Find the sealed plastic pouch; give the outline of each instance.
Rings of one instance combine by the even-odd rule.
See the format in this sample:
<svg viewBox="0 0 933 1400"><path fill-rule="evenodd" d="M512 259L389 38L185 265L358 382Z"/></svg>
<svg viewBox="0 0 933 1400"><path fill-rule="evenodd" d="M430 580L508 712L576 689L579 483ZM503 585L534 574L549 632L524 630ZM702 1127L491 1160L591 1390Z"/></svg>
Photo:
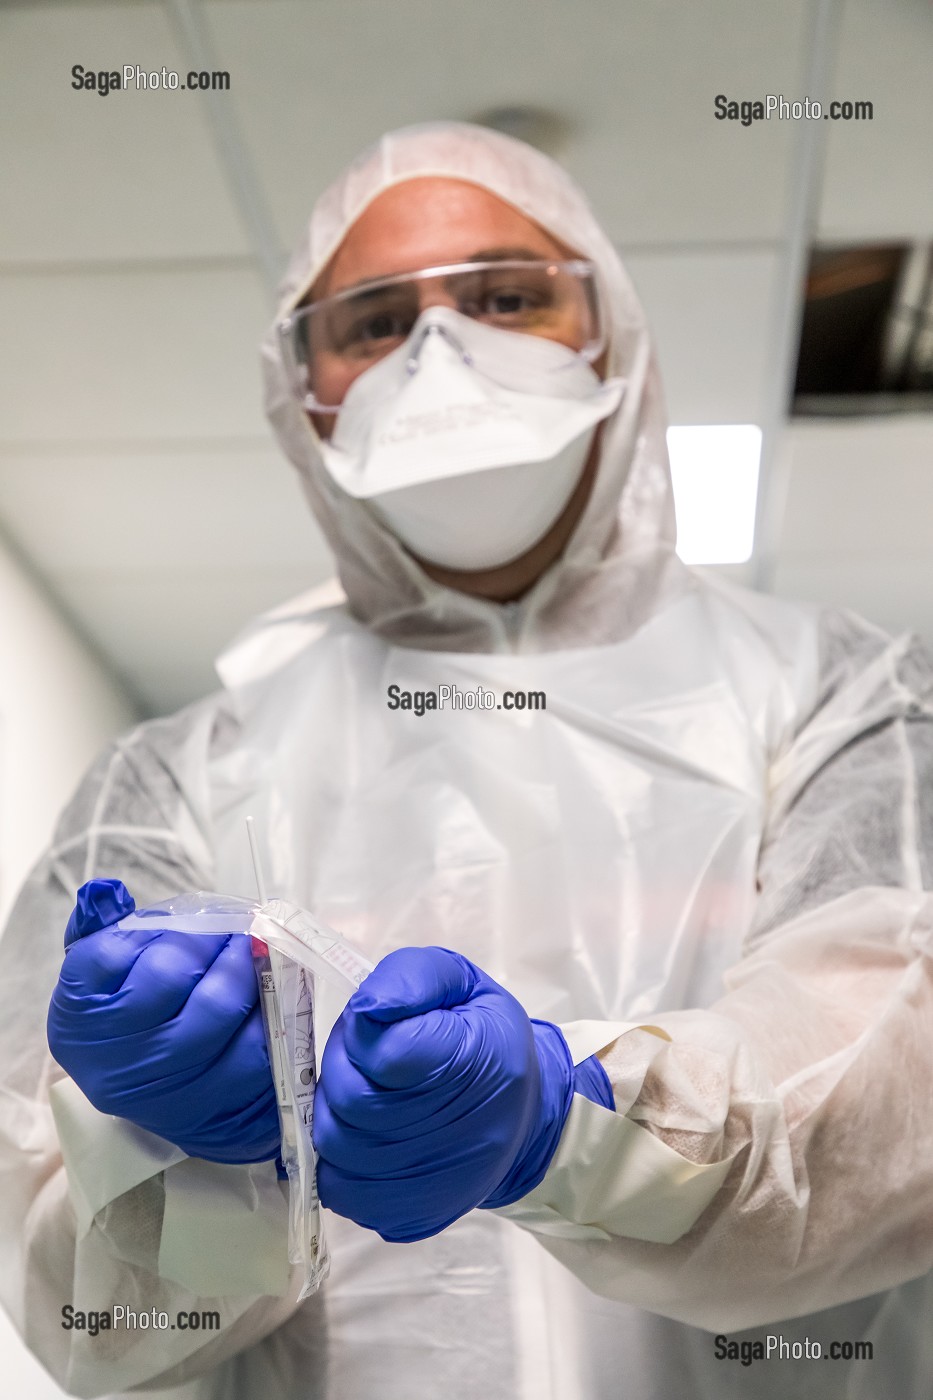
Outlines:
<svg viewBox="0 0 933 1400"><path fill-rule="evenodd" d="M303 1282L299 1298L307 1297L325 1279L329 1264L316 1186L315 1157L312 1139L314 1095L316 1086L315 1003L316 978L323 978L345 1002L372 968L372 964L333 931L304 909L277 898L263 904L233 896L201 892L179 895L123 918L118 926L125 929L152 927L194 934L238 933L251 936L271 1069L275 1083L281 1133L281 1158L289 1183L289 1261L302 1267Z"/></svg>

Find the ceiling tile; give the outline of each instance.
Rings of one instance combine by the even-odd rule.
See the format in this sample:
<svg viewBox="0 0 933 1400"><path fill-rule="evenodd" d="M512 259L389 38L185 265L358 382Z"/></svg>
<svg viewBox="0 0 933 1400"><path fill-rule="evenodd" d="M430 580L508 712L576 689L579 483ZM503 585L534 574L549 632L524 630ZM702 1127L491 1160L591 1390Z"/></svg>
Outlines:
<svg viewBox="0 0 933 1400"><path fill-rule="evenodd" d="M0 275L0 321L10 350L0 381L0 434L3 442L141 439L260 436L266 431L261 406L257 346L271 313L257 276L248 271L167 269L160 271Z"/></svg>
<svg viewBox="0 0 933 1400"><path fill-rule="evenodd" d="M87 261L246 254L250 249L218 165L198 92L116 90L107 94L72 88L74 64L92 71L122 69L125 64L178 71L183 82L187 67L176 45L163 4L135 4L30 5L5 7L0 14L0 121L5 131L3 172L4 214L0 229L0 261Z"/></svg>
<svg viewBox="0 0 933 1400"><path fill-rule="evenodd" d="M784 430L779 469L786 474L786 499L780 541L780 556L860 556L876 553L933 556L933 415L900 415L879 419L860 418L813 423L799 420Z"/></svg>
<svg viewBox="0 0 933 1400"><path fill-rule="evenodd" d="M872 121L828 121L826 160L818 233L823 242L883 239L930 239L933 234L933 11L928 0L895 0L881 5L877 0L846 0L832 91L834 99L873 102Z"/></svg>
<svg viewBox="0 0 933 1400"><path fill-rule="evenodd" d="M795 555L780 559L773 590L780 596L854 611L894 635L909 631L918 634L929 649L933 649L933 556L868 555L859 557L841 556L829 552L823 557Z"/></svg>
<svg viewBox="0 0 933 1400"><path fill-rule="evenodd" d="M476 0L470 5L438 5L432 0L396 0L391 6L366 0L214 0L206 8L218 55L234 77L232 94L256 169L262 174L285 244L295 241L317 193L360 149L386 130L405 123L451 118L468 119L492 107L532 105L555 112L570 130L560 156L582 182L614 238L631 243L767 239L777 237L784 221L783 202L793 123L760 123L748 128L715 117L714 98L719 93L742 100L800 88L806 7L802 0L757 8L753 25L741 0L711 0L699 8L668 0L656 4L620 6L615 0L545 0L531 8L522 0Z"/></svg>
<svg viewBox="0 0 933 1400"><path fill-rule="evenodd" d="M785 430L777 464L786 484L786 499L774 587L779 594L853 609L894 633L915 629L933 646L933 414L817 423L798 421Z"/></svg>
<svg viewBox="0 0 933 1400"><path fill-rule="evenodd" d="M768 357L770 300L777 271L777 256L764 253L724 253L669 254L661 252L624 258L643 303L658 349L670 422L684 424L761 422L769 363Z"/></svg>
<svg viewBox="0 0 933 1400"><path fill-rule="evenodd" d="M168 452L163 447L50 454L0 454L0 519L35 564L54 582L64 573L100 567L102 554L113 571L202 568L227 571L233 562L244 569L294 566L318 577L331 569L329 552L302 494L294 469L271 444L261 443Z"/></svg>

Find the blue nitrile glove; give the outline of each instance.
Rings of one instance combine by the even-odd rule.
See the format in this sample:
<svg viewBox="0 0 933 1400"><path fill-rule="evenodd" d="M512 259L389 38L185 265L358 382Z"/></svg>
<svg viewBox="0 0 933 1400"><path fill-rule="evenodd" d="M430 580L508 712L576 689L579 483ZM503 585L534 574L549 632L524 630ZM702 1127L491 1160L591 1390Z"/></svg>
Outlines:
<svg viewBox="0 0 933 1400"><path fill-rule="evenodd" d="M47 1030L51 1053L100 1111L123 1117L179 1146L187 1155L225 1163L253 1162L275 1157L280 1148L280 1130L249 939L238 932L227 934L186 934L157 929L125 930L112 926L135 909L133 900L119 880L94 880L83 886L67 926L65 960L50 1005Z"/></svg>
<svg viewBox="0 0 933 1400"><path fill-rule="evenodd" d="M560 1138L575 1088L611 1108L614 1102L604 1070L589 1065L577 1087L570 1053L561 1032L548 1022L531 1021L517 1000L465 957L440 947L399 949L384 958L353 995L326 1043L314 1109L313 1137L318 1154L318 1186L322 1204L393 1241L412 1241L436 1234L473 1207L506 1205L529 1192L543 1177Z"/></svg>

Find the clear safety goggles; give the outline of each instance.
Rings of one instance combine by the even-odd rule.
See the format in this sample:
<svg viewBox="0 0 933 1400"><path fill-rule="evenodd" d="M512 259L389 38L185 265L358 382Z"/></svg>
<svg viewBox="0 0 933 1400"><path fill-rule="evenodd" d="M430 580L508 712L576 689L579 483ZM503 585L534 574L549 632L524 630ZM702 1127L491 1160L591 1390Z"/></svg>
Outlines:
<svg viewBox="0 0 933 1400"><path fill-rule="evenodd" d="M591 363L605 348L606 338L593 264L585 260L563 261L505 259L443 265L371 281L297 308L276 326L293 389L308 410L337 413L347 388L360 374L404 344L421 314L430 306L445 306L489 326L557 341L573 349Z"/></svg>

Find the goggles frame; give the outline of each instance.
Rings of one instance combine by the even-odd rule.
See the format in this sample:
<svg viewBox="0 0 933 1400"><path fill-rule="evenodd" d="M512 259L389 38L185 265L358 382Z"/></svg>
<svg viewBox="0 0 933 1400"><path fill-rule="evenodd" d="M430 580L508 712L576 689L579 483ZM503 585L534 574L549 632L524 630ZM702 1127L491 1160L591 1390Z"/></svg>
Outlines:
<svg viewBox="0 0 933 1400"><path fill-rule="evenodd" d="M448 278L457 274L475 274L533 269L548 276L564 273L577 278L583 288L591 317L593 333L582 347L569 346L591 365L606 348L608 337L602 292L595 263L585 258L561 259L501 258L472 260L435 265L408 273L401 273L365 281L310 303L299 303L276 323L276 332L292 391L307 411L338 414L341 405L326 404L318 400L309 383L307 357L296 354L296 343L301 328L324 309L344 304L353 298L410 283ZM398 348L394 345L359 369L360 374ZM419 307L418 316L430 307ZM530 330L516 333L535 335Z"/></svg>

